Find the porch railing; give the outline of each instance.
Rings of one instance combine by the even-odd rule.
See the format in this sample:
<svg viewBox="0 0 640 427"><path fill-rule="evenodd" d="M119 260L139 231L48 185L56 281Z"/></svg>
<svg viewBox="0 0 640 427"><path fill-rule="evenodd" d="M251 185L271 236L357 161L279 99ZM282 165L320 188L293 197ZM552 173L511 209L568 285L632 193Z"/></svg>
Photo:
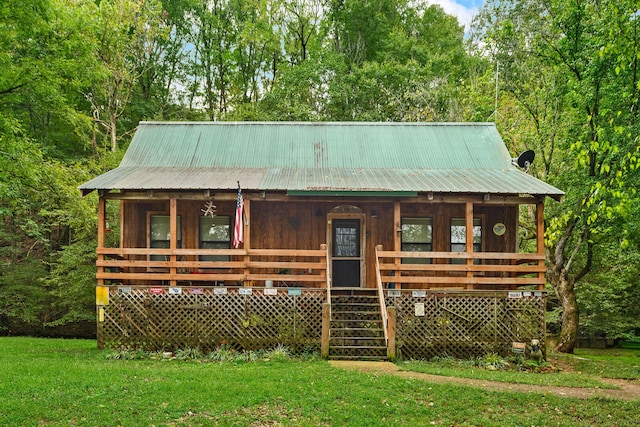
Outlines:
<svg viewBox="0 0 640 427"><path fill-rule="evenodd" d="M268 249L163 249L135 248L97 248L97 279L101 285L106 281L122 284L144 285L159 284L175 285L180 284L205 284L246 285L286 287L301 286L323 288L327 288L327 264L326 245L322 245L318 250Z"/></svg>
<svg viewBox="0 0 640 427"><path fill-rule="evenodd" d="M546 282L545 273L544 254L533 253L459 252L425 252L385 251L376 246L376 258L381 277L380 282L385 288L448 289L514 289L524 286L533 286L542 291Z"/></svg>
<svg viewBox="0 0 640 427"><path fill-rule="evenodd" d="M381 312L382 322L385 340L385 342L388 346L389 339L388 324L388 316L382 281L379 259L379 257L376 257L376 282ZM376 250L376 254L382 247L377 245Z"/></svg>

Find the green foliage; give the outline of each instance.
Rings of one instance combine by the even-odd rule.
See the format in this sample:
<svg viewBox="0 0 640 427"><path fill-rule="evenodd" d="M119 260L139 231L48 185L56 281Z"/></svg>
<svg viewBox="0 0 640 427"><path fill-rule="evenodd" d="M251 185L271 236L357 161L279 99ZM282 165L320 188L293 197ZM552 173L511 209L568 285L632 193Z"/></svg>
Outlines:
<svg viewBox="0 0 640 427"><path fill-rule="evenodd" d="M275 349L270 350L265 353L265 358L272 361L277 362L283 362L291 359L291 352L288 347L287 347L282 344L280 344L274 348Z"/></svg>
<svg viewBox="0 0 640 427"><path fill-rule="evenodd" d="M81 199L77 185L116 166L139 120L243 120L496 121L512 155L532 147L538 155L530 172L568 192L563 204L547 203L550 280L556 291L572 293L583 314L583 333L625 337L636 328L640 298L633 285L637 229L640 156L637 138L640 92L637 73L640 47L634 1L486 1L468 41L456 19L428 2L365 0L323 2L268 0L217 1L105 0L4 0L0 6L0 216L0 267L3 273L0 295L6 301L28 295L19 311L3 307L2 319L41 325L57 325L93 317L95 194ZM114 230L107 237L109 244L117 244L119 221L112 205L107 213ZM496 70L499 76L498 109L494 111ZM531 212L521 212L521 223L531 225ZM520 241L526 246L534 236L534 226Z"/></svg>
<svg viewBox="0 0 640 427"><path fill-rule="evenodd" d="M175 358L178 360L189 361L194 360L198 360L203 358L203 354L201 350L197 348L188 348L180 349L176 350L175 354Z"/></svg>
<svg viewBox="0 0 640 427"><path fill-rule="evenodd" d="M499 68L499 107L494 116L515 155L526 148L534 148L538 156L531 172L566 191L566 196L561 204L547 204L548 277L562 305L562 327L559 346L570 352L575 346L579 318L578 303L588 310L604 304L610 292L590 293L590 297L600 301L586 306L584 296L579 296L588 281L601 287L618 287L609 280L595 281L596 277L603 279L618 269L613 257L608 265L600 262L600 244L619 254L631 243L627 237L635 222L638 176L638 140L634 137L638 132L638 77L636 72L640 48L636 18L637 6L634 2L594 1L571 1L488 1L476 21L474 34ZM608 246L609 242L616 242L618 247Z"/></svg>
<svg viewBox="0 0 640 427"><path fill-rule="evenodd" d="M582 335L590 337L606 337L620 339L629 339L635 336L634 332L640 328L640 307L637 303L640 299L640 291L636 283L637 278L640 273L640 255L635 245L621 251L619 242L602 242L597 249L596 265L594 267L594 273L585 278L579 289L578 300L582 314L582 318L580 330Z"/></svg>
<svg viewBox="0 0 640 427"><path fill-rule="evenodd" d="M7 333L16 332L11 329L16 328L17 319L26 324L37 327L42 325L41 317L43 313L43 309L46 305L46 296L42 291L40 280L46 273L45 265L39 259L31 258L19 264L4 262L0 264L0 332Z"/></svg>

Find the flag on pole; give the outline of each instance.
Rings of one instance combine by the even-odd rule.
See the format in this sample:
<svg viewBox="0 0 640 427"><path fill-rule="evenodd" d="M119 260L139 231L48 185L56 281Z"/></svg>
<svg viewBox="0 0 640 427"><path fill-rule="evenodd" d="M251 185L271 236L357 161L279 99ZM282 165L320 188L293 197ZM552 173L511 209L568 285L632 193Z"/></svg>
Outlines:
<svg viewBox="0 0 640 427"><path fill-rule="evenodd" d="M244 237L243 214L243 198L241 188L238 181L238 193L236 209L235 216L234 237L233 242L233 247L237 249L239 245L244 242Z"/></svg>

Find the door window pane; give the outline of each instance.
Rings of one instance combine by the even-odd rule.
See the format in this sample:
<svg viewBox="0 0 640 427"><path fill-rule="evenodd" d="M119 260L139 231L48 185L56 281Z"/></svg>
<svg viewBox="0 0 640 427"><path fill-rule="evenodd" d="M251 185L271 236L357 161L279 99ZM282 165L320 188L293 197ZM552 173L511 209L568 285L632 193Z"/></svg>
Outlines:
<svg viewBox="0 0 640 427"><path fill-rule="evenodd" d="M347 220L334 220L333 241L333 256L338 257L360 257L360 246L359 221Z"/></svg>

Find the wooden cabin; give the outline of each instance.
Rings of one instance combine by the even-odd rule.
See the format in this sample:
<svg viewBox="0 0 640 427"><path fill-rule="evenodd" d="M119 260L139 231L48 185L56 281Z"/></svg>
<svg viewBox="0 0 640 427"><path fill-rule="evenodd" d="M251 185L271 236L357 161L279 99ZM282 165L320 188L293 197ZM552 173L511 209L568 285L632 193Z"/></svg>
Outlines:
<svg viewBox="0 0 640 427"><path fill-rule="evenodd" d="M141 122L120 166L80 186L83 195L98 190L97 307L99 346L144 346L157 349L190 346L210 348L226 343L239 349L260 348L282 343L295 347L317 347L328 357L420 357L444 354L465 356L493 351L508 352L516 343L545 338L544 202L547 196L559 201L563 192L533 177L515 163L492 123L386 123ZM521 218L527 218L537 238L533 243L522 240Z"/></svg>

